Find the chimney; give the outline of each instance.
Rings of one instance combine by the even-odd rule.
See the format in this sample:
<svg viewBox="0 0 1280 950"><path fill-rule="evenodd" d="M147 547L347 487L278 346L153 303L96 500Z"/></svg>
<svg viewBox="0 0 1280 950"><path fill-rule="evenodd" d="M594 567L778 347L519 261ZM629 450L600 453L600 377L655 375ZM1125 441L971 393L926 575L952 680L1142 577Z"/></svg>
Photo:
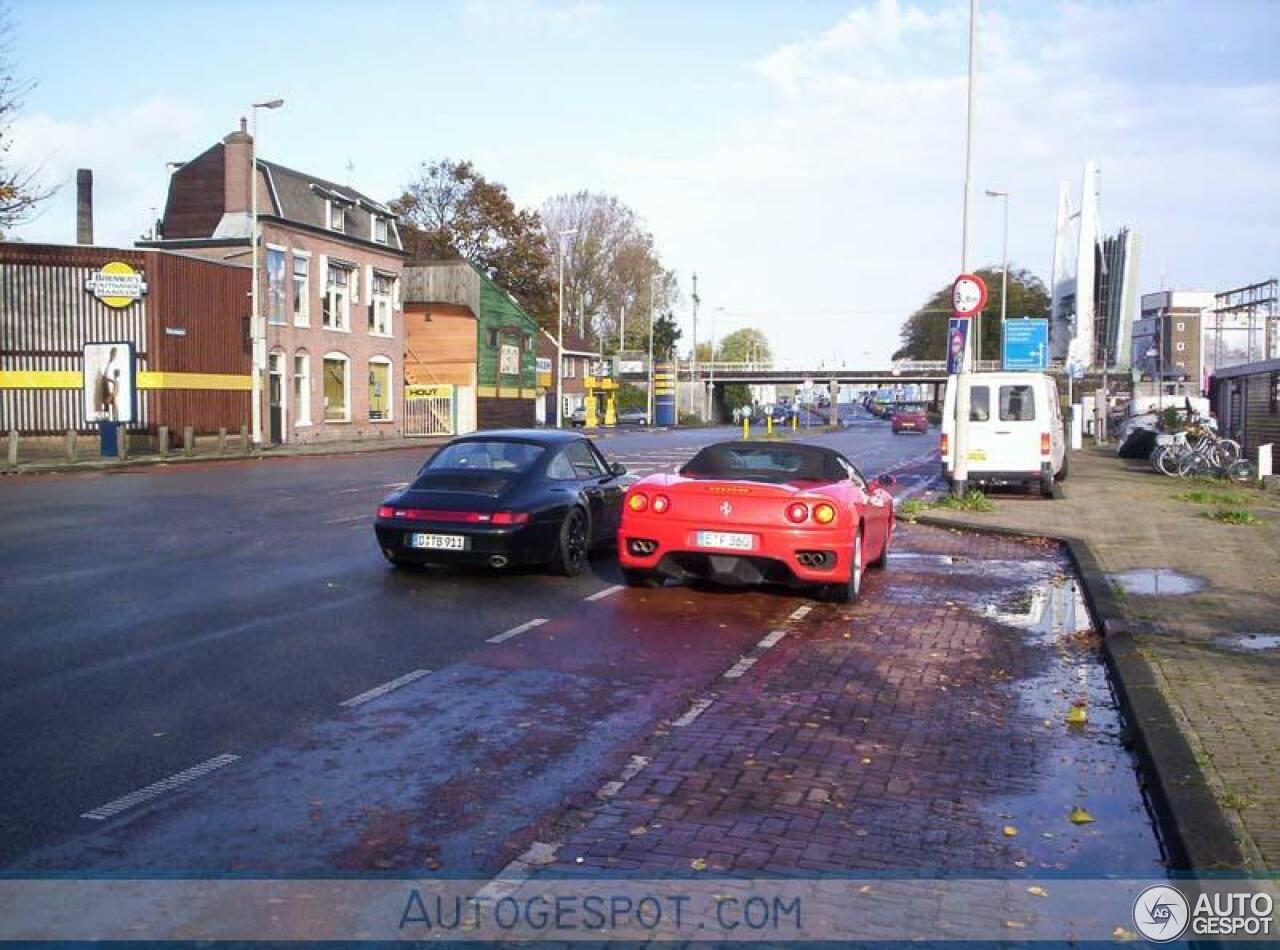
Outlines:
<svg viewBox="0 0 1280 950"><path fill-rule="evenodd" d="M249 213L251 204L251 194L250 189L253 140L248 132L245 118L241 117L239 130L229 134L223 139L224 149L224 213Z"/></svg>
<svg viewBox="0 0 1280 950"><path fill-rule="evenodd" d="M93 245L93 174L91 169L78 169L76 177L77 189L76 220L76 243L82 245Z"/></svg>

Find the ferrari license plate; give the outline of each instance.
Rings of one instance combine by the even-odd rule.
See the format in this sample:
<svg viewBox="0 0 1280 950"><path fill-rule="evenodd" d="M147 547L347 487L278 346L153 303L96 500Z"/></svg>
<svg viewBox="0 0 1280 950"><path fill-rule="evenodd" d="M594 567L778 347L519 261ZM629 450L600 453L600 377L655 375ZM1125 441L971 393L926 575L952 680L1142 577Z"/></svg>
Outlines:
<svg viewBox="0 0 1280 950"><path fill-rule="evenodd" d="M751 550L754 546L754 536L746 533L732 533L708 531L698 531L695 536L695 542L698 547L737 550Z"/></svg>
<svg viewBox="0 0 1280 950"><path fill-rule="evenodd" d="M447 535L415 533L410 535L410 546L419 549L454 550L466 550L466 537L459 535Z"/></svg>

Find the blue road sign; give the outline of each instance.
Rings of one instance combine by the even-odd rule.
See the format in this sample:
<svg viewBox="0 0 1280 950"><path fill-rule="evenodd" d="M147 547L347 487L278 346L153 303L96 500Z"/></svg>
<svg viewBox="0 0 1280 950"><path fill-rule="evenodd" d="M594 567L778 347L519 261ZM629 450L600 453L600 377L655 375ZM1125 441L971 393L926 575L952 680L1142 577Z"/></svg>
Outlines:
<svg viewBox="0 0 1280 950"><path fill-rule="evenodd" d="M1013 371L1044 371L1048 366L1049 349L1048 342L1048 321L1044 319L1021 318L1004 320L1003 326L1002 369Z"/></svg>

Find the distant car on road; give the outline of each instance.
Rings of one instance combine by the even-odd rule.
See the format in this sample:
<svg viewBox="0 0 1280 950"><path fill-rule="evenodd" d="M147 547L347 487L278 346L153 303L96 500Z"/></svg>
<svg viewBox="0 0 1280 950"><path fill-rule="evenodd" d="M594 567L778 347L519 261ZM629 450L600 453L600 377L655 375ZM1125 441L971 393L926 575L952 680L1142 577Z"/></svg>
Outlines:
<svg viewBox="0 0 1280 950"><path fill-rule="evenodd" d="M567 420L571 426L581 428L585 426L586 422L586 411L584 407L578 407L571 412Z"/></svg>
<svg viewBox="0 0 1280 950"><path fill-rule="evenodd" d="M643 426L648 425L648 420L647 413L642 410L626 410L617 414L616 420L619 425Z"/></svg>
<svg viewBox="0 0 1280 950"><path fill-rule="evenodd" d="M912 432L927 433L929 426L927 415L924 407L916 405L904 405L896 408L891 415L891 431L895 434L903 432Z"/></svg>
<svg viewBox="0 0 1280 950"><path fill-rule="evenodd" d="M889 475L869 482L846 457L830 448L798 443L780 445L734 441L702 448L677 474L652 474L627 490L618 540L619 557L628 586L649 586L666 579L703 579L738 585L773 583L816 588L831 601L850 602L860 595L864 568L884 566L894 531L894 505L888 489L895 481Z"/></svg>
<svg viewBox="0 0 1280 950"><path fill-rule="evenodd" d="M591 548L612 544L617 532L626 471L622 465L608 463L598 449L585 435L557 430L496 430L476 433L453 440L431 457L408 487L387 497L378 509L374 530L383 556L397 568L425 564L468 564L502 568L515 565L544 565L557 574L572 576L585 571Z"/></svg>

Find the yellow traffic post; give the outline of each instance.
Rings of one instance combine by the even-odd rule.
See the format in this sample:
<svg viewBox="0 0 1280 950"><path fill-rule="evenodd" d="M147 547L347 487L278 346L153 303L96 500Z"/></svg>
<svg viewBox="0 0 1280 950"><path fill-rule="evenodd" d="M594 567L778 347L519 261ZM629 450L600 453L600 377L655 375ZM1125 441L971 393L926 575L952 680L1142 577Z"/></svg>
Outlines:
<svg viewBox="0 0 1280 950"><path fill-rule="evenodd" d="M594 388L590 386L586 386L587 392L584 406L585 412L584 426L587 428L594 428L598 425L597 408L597 401Z"/></svg>
<svg viewBox="0 0 1280 950"><path fill-rule="evenodd" d="M773 420L772 413L766 414L766 421L767 435L772 437L773 433Z"/></svg>
<svg viewBox="0 0 1280 950"><path fill-rule="evenodd" d="M744 414L742 419L743 439L744 441L749 439L750 415Z"/></svg>
<svg viewBox="0 0 1280 950"><path fill-rule="evenodd" d="M798 430L798 412L791 414L791 426L794 431Z"/></svg>
<svg viewBox="0 0 1280 950"><path fill-rule="evenodd" d="M616 410L616 396L614 391L606 391L606 404L604 420L604 426L609 427L616 426L617 421Z"/></svg>

